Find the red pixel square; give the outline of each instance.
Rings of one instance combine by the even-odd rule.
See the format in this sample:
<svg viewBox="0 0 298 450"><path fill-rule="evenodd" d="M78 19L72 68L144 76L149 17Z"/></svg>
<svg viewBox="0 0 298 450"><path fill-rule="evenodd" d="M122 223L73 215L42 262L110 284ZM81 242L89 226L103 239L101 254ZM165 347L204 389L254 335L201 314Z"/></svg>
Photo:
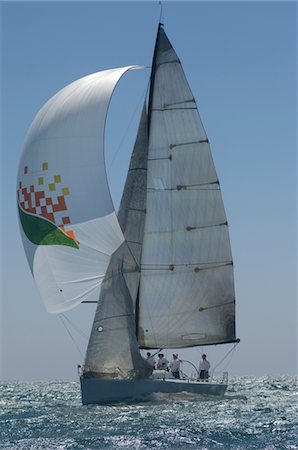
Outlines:
<svg viewBox="0 0 298 450"><path fill-rule="evenodd" d="M64 225L69 224L70 224L70 219L67 215L67 217L64 217L63 216L62 221Z"/></svg>

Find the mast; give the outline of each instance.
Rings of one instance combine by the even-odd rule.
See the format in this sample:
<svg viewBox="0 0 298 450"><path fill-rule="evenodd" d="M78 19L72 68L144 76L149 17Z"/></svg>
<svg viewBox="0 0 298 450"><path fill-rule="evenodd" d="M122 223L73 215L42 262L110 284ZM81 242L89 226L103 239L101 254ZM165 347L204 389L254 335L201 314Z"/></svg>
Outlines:
<svg viewBox="0 0 298 450"><path fill-rule="evenodd" d="M150 79L149 99L148 106L148 138L149 140L150 132L151 115L152 109L152 103L154 88L155 75L156 63L156 57L157 53L159 36L160 30L163 25L160 21L159 23L156 38L154 51L153 55L151 72Z"/></svg>
<svg viewBox="0 0 298 450"><path fill-rule="evenodd" d="M159 23L157 31L155 44L152 61L150 78L149 97L148 102L147 125L147 132L148 140L149 142L150 130L151 110L152 104L152 100L154 83L156 60L158 41L160 29L163 25L160 21ZM139 309L140 294L139 287L138 292L136 300L135 314L136 328L136 332L137 340L139 340L139 330L142 334L144 332L139 327L139 323L140 307ZM145 190L147 187L147 178L144 184ZM147 158L148 156L148 149L147 150ZM142 237L142 244L143 242L143 235ZM146 146L148 147L148 142ZM141 271L140 264L139 266ZM144 110L143 113L144 115ZM146 166L147 168L147 163Z"/></svg>

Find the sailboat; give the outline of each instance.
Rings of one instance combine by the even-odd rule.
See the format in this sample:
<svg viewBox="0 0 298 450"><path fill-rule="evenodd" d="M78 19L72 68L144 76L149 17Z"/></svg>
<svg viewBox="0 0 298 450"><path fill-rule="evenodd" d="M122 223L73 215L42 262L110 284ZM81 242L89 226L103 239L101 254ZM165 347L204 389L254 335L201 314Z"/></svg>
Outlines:
<svg viewBox="0 0 298 450"><path fill-rule="evenodd" d="M17 185L17 198L21 236L28 261L47 313L60 314L88 301L95 292L99 297L80 380L83 404L119 401L159 392L167 393L186 392L223 396L228 383L201 382L196 379L158 376L141 354L140 349L175 349L237 342L235 331L235 300L233 266L227 221L218 179L210 151L210 145L180 61L160 22L158 29L151 71L149 96L145 100L118 213L114 209L105 169L104 142L105 123L112 94L119 80L125 73L141 67L133 66L104 70L84 77L63 88L43 106L33 121L27 135L19 166Z"/></svg>

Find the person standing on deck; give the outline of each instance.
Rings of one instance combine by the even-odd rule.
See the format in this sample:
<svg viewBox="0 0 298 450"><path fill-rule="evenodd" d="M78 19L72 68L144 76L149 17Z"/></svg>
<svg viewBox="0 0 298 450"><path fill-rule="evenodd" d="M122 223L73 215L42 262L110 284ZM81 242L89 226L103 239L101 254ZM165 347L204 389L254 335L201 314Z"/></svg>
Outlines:
<svg viewBox="0 0 298 450"><path fill-rule="evenodd" d="M208 383L210 365L209 361L206 358L206 354L202 354L202 359L199 364L199 380L207 381Z"/></svg>
<svg viewBox="0 0 298 450"><path fill-rule="evenodd" d="M165 358L163 353L161 353L158 355L157 368L159 370L167 370L168 364L168 360Z"/></svg>
<svg viewBox="0 0 298 450"><path fill-rule="evenodd" d="M180 362L178 358L178 354L176 353L177 354L173 354L173 359L169 365L170 371L174 377L175 378L179 379L180 377Z"/></svg>

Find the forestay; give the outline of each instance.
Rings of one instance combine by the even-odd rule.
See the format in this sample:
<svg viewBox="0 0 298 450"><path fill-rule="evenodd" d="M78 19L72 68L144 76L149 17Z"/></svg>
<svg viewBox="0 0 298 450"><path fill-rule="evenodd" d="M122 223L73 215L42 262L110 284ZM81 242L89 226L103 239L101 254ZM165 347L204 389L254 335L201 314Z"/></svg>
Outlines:
<svg viewBox="0 0 298 450"><path fill-rule="evenodd" d="M124 240L114 209L107 182L104 158L104 129L108 107L112 93L119 79L126 71L136 66L131 66L95 73L80 79L64 88L48 101L39 112L33 122L28 133L19 167L17 191L20 222L23 242L28 261L47 311L51 313L60 313L70 309L89 297L95 290L99 293L100 285L105 274L112 254Z"/></svg>
<svg viewBox="0 0 298 450"><path fill-rule="evenodd" d="M174 348L234 341L235 337L233 268L228 232L228 228L218 180L210 152L209 143L196 108L196 104L187 82L179 60L165 34L164 30L160 27L155 51L149 109L150 118L146 218L143 244L139 307L139 343L141 347L154 348Z"/></svg>

